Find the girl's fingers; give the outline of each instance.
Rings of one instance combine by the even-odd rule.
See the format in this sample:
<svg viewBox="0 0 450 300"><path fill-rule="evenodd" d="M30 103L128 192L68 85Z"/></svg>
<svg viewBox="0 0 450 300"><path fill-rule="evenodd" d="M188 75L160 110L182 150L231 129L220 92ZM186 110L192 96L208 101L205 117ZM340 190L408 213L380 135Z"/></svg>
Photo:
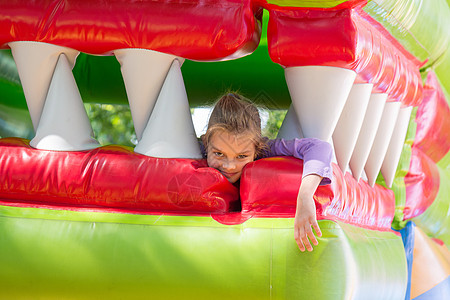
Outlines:
<svg viewBox="0 0 450 300"><path fill-rule="evenodd" d="M320 237L322 236L322 233L318 224L316 220L312 225L315 231L317 236Z"/></svg>
<svg viewBox="0 0 450 300"><path fill-rule="evenodd" d="M318 242L316 236L322 236L320 228L317 221L313 220L310 225L309 223L302 225L297 224L294 228L294 236L299 249L303 252L306 250L313 251L312 245L317 246ZM316 234L315 235L312 229L313 228Z"/></svg>
<svg viewBox="0 0 450 300"><path fill-rule="evenodd" d="M310 241L311 241L313 245L317 246L318 244L318 242L310 226L309 229L307 232L307 236L308 236Z"/></svg>
<svg viewBox="0 0 450 300"><path fill-rule="evenodd" d="M302 242L303 242L306 247L306 248L310 253L313 250L309 240L308 237L308 233L304 231L304 233L301 237Z"/></svg>
<svg viewBox="0 0 450 300"><path fill-rule="evenodd" d="M304 252L305 250L305 248L301 240L299 239L300 240L296 240L298 246L301 252Z"/></svg>
<svg viewBox="0 0 450 300"><path fill-rule="evenodd" d="M302 240L302 235L304 234L303 232L303 228L297 229L299 228L296 228L295 237L296 242L299 247L300 251L304 252L305 251L305 247Z"/></svg>

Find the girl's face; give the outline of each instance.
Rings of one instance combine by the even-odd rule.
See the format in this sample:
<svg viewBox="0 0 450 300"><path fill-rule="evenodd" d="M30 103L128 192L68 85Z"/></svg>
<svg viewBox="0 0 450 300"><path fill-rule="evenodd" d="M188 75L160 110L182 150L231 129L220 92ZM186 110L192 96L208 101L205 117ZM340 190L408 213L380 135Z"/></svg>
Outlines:
<svg viewBox="0 0 450 300"><path fill-rule="evenodd" d="M244 166L248 163L254 161L256 152L255 145L251 138L252 137L251 133L246 133L237 135L224 131L217 131L211 137L208 145L207 154L207 162L209 166L218 170L227 178L229 182L234 183L239 180Z"/></svg>

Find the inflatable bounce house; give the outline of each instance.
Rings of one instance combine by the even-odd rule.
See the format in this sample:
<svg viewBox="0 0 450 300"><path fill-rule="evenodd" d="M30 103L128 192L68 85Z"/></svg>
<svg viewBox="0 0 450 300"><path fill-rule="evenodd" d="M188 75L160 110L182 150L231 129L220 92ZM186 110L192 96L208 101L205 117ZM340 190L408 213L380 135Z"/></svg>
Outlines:
<svg viewBox="0 0 450 300"><path fill-rule="evenodd" d="M104 1L56 0L0 0L0 299L377 299L450 299L450 97L450 0L180 0ZM231 87L270 109L289 110L277 136L286 138L313 137L329 141L334 146L333 184L319 187L315 195L317 215L323 234L313 252L300 252L293 234L293 220L303 161L292 157L265 158L246 165L238 189L216 170L208 167L200 152L189 108L203 106ZM137 146L100 145L95 138L83 103L129 104L137 139Z"/></svg>

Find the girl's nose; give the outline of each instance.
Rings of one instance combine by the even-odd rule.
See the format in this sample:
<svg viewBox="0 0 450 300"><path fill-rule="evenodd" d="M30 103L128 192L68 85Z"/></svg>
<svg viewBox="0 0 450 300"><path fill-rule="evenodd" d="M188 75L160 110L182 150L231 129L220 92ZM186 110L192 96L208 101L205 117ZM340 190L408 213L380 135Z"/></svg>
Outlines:
<svg viewBox="0 0 450 300"><path fill-rule="evenodd" d="M235 164L234 160L228 160L224 162L223 167L224 169L228 170L232 170L236 168L236 164Z"/></svg>

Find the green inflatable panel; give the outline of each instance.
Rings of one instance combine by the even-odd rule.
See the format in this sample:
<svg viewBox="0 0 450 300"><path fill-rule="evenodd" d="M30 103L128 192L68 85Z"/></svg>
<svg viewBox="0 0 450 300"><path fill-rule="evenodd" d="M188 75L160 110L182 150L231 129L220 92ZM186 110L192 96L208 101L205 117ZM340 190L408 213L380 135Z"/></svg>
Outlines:
<svg viewBox="0 0 450 300"><path fill-rule="evenodd" d="M437 238L443 241L450 250L450 203L449 199L450 191L450 151L437 165L439 171L440 181L439 191L436 198L428 209L421 215L412 220L426 233L430 236Z"/></svg>
<svg viewBox="0 0 450 300"><path fill-rule="evenodd" d="M401 237L391 232L373 231L331 221L319 221L323 235L313 253L300 252L293 238L293 219L279 218L253 218L239 225L223 225L208 217L153 215L140 215L36 208L1 205L0 210L0 298L5 299L244 299L403 299L407 284L406 261ZM377 286L383 286L383 290L377 290Z"/></svg>

